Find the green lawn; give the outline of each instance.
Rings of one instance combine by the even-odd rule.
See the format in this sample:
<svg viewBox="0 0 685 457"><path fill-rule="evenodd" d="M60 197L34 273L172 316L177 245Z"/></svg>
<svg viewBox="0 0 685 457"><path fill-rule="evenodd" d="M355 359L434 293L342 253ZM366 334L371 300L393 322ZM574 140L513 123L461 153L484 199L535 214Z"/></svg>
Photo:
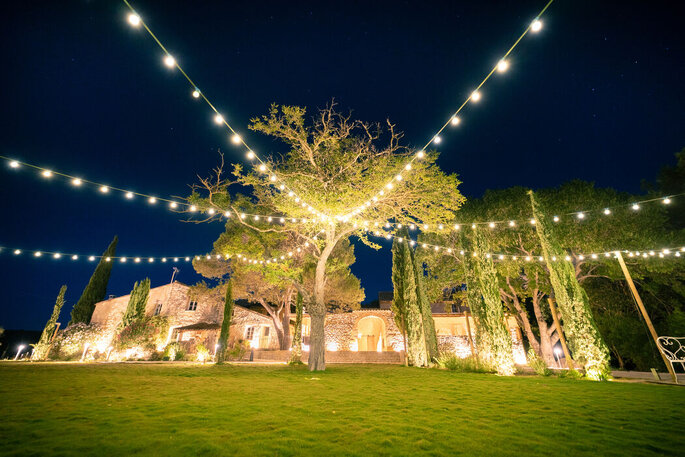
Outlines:
<svg viewBox="0 0 685 457"><path fill-rule="evenodd" d="M331 366L326 372L312 374L302 368L279 366L203 366L163 364L49 364L1 363L0 368L0 455L219 455L439 455L501 455L618 456L681 455L685 448L685 387L612 382L603 383L534 377L505 378L483 374L467 374L393 366Z"/></svg>

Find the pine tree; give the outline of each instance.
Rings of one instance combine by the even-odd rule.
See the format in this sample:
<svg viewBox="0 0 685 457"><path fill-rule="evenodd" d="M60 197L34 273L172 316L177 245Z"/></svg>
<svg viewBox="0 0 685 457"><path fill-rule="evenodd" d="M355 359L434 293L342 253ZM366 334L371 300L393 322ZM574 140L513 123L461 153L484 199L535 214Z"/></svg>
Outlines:
<svg viewBox="0 0 685 457"><path fill-rule="evenodd" d="M80 298L74 307L71 312L71 320L69 324L82 323L89 324L96 304L104 299L106 295L107 287L111 272L113 262L106 260L115 256L118 237L114 236L113 240L103 254Z"/></svg>
<svg viewBox="0 0 685 457"><path fill-rule="evenodd" d="M296 302L296 316L294 328L294 334L293 338L291 354L290 363L301 363L302 347L302 327L303 305L303 300L302 295L298 292Z"/></svg>
<svg viewBox="0 0 685 457"><path fill-rule="evenodd" d="M215 363L220 364L224 362L226 355L227 347L234 307L232 280L228 279L226 283L226 291L225 295L223 319L218 342L218 351Z"/></svg>
<svg viewBox="0 0 685 457"><path fill-rule="evenodd" d="M129 301L121 322L120 328L124 328L133 322L145 316L145 308L148 302L150 286L150 279L146 278L140 282L136 282L130 295Z"/></svg>
<svg viewBox="0 0 685 457"><path fill-rule="evenodd" d="M49 352L51 339L54 333L59 316L64 303L64 299L67 288L67 286L63 285L60 290L55 303L51 317L46 324L39 340L34 346L34 349L31 358L33 360L43 360L47 358Z"/></svg>
<svg viewBox="0 0 685 457"><path fill-rule="evenodd" d="M585 365L586 374L589 378L599 380L610 378L609 351L600 334L592 314L587 295L580 285L576 277L573 265L569 262L563 261L552 261L552 256L562 260L566 254L554 237L549 221L540 209L533 192L529 191L530 198L536 230L540 243L554 293L563 322L566 336L573 358Z"/></svg>

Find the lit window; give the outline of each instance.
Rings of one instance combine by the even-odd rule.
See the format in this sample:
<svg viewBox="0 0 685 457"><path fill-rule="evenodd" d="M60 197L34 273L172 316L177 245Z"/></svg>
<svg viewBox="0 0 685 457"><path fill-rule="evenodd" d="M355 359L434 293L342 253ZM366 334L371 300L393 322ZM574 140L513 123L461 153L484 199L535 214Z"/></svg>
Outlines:
<svg viewBox="0 0 685 457"><path fill-rule="evenodd" d="M197 308L197 302L195 301L190 301L187 310L190 311L195 311Z"/></svg>
<svg viewBox="0 0 685 457"><path fill-rule="evenodd" d="M158 303L155 308L154 313L154 315L159 315L161 313L162 307L162 303Z"/></svg>
<svg viewBox="0 0 685 457"><path fill-rule="evenodd" d="M254 334L254 327L248 327L246 330L246 337L244 337L248 340L250 340L253 338Z"/></svg>

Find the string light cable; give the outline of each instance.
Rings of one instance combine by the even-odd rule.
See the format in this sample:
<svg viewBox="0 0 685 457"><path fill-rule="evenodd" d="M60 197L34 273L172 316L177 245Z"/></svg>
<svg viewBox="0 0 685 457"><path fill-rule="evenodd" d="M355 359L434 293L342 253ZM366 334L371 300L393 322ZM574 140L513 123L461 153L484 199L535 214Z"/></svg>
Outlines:
<svg viewBox="0 0 685 457"><path fill-rule="evenodd" d="M301 223L315 222L317 218L294 218L283 214L273 215L266 215L240 211L239 209L219 209L212 207L202 208L194 204L187 203L178 199L137 192L91 180L14 159L0 155L0 159L7 161L8 169L18 171L25 167L39 171L38 175L45 179L62 178L71 184L71 188L75 189L90 187L102 195L107 195L111 193L118 193L123 195L127 200L144 199L151 205L166 204L167 208L176 213L202 213L213 219L246 219L270 223L303 222Z"/></svg>
<svg viewBox="0 0 685 457"><path fill-rule="evenodd" d="M480 253L476 251L471 251L458 248L416 241L410 238L406 238L376 230L367 232L374 236L388 240L396 239L400 243L408 242L411 247L417 246L424 249L428 249L448 255L462 255L460 256L471 255L475 257L480 255L500 261L518 261L523 262L538 261L542 262L545 259L540 255L529 254L525 255L504 253ZM653 257L664 258L670 256L680 258L685 256L685 245L684 247L638 250L614 249L606 251L583 254L566 255L558 258L554 256L550 259L553 261L571 261L575 259L582 261L598 260L602 257L609 258L617 252L625 253L629 258L648 258Z"/></svg>
<svg viewBox="0 0 685 457"><path fill-rule="evenodd" d="M259 156L257 152L247 144L243 137L237 132L198 86L191 78L167 48L153 32L133 7L127 0L122 0L130 11L127 18L129 24L134 28L143 27L164 53L163 62L168 69L177 69L189 83L192 90L191 94L193 98L203 100L214 113L214 122L219 125L223 125L230 131L230 142L235 146L245 148L245 156L261 175L266 177L264 184L273 186L285 195L299 203L302 199L302 206L308 208L310 212L326 219L326 214L320 212L306 202L290 187L280 178L276 172L270 169L268 161Z"/></svg>
<svg viewBox="0 0 685 457"><path fill-rule="evenodd" d="M536 221L533 217L526 219L513 219L482 221L462 222L457 222L453 224L434 224L426 222L419 222L417 218L415 223L404 224L387 221L381 221L357 220L354 224L368 229L372 228L399 229L405 227L411 230L430 230L451 230L458 231L465 227L475 228L478 226L486 226L492 229L500 227L514 229L529 225L535 225ZM665 206L671 205L676 198L684 196L684 193L670 195L639 200L624 204L586 210L579 210L548 215L554 223L559 223L566 217L571 217L576 221L583 221L588 219L591 215L609 216L613 215L616 210L625 209L629 209L635 213L639 212L645 204L654 203L660 203Z"/></svg>
<svg viewBox="0 0 685 457"><path fill-rule="evenodd" d="M525 36L530 32L537 33L542 29L542 22L540 19L553 2L555 0L549 0L542 10L538 13L512 45L483 79L442 126L428 141L425 145L421 148L404 164L402 169L386 184L384 188L377 192L364 204L350 211L345 217L355 216L374 205L373 202L379 201L386 191L393 189L395 181L407 180L405 176L412 168L412 164L417 160L421 159L425 156L427 148L432 145L438 145L442 140L440 134L446 129L448 125L457 126L461 123L460 113L469 103L477 103L482 97L480 90L491 77L495 73L505 73L509 68L510 64L507 59Z"/></svg>

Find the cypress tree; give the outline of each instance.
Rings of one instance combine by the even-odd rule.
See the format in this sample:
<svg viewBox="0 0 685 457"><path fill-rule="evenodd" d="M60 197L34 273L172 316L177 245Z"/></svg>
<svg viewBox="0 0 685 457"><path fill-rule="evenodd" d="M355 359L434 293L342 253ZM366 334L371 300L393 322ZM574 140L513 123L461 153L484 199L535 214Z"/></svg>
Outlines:
<svg viewBox="0 0 685 457"><path fill-rule="evenodd" d="M414 252L410 250L413 261L412 263L414 271L417 294L418 306L422 319L427 357L429 362L438 357L438 353L437 336L430 303L425 288L425 284L423 278L423 266Z"/></svg>
<svg viewBox="0 0 685 457"><path fill-rule="evenodd" d="M393 300L391 306L391 310L396 324L402 333L405 356L405 365L408 365L408 353L407 328L407 307L404 298L404 292L405 288L404 279L404 250L398 240L395 236L392 247L392 271L393 293ZM409 236L407 230L402 230L397 234L403 237Z"/></svg>
<svg viewBox="0 0 685 457"><path fill-rule="evenodd" d="M124 328L133 322L143 317L144 317L145 309L149 297L150 283L150 279L146 278L140 282L136 282L130 296L129 300L119 328Z"/></svg>
<svg viewBox="0 0 685 457"><path fill-rule="evenodd" d="M115 256L118 237L115 235L112 241L103 254L80 298L72 310L70 324L81 323L89 324L96 304L101 301L106 297L107 286L110 276L113 262L105 260Z"/></svg>
<svg viewBox="0 0 685 457"><path fill-rule="evenodd" d="M34 349L31 358L33 360L43 360L47 358L50 347L50 342L55 330L56 324L65 301L64 299L67 288L67 286L63 285L60 290L55 303L51 317L46 324L39 340L34 346Z"/></svg>
<svg viewBox="0 0 685 457"><path fill-rule="evenodd" d="M404 317L404 326L406 333L408 364L415 366L427 366L429 361L425 335L423 315L420 308L419 291L417 285L417 276L412 253L408 242L399 242L396 237L393 247L393 263L394 309L398 309L400 322ZM408 233L405 229L397 233L407 241Z"/></svg>
<svg viewBox="0 0 685 457"><path fill-rule="evenodd" d="M220 364L224 362L226 354L228 338L229 338L231 322L234 308L234 304L232 288L232 280L229 278L226 284L226 288L224 308L223 318L218 343L218 351L215 363Z"/></svg>
<svg viewBox="0 0 685 457"><path fill-rule="evenodd" d="M302 295L298 292L296 300L296 316L294 328L294 333L292 345L290 363L301 363L302 346L302 327L303 305L303 300Z"/></svg>
<svg viewBox="0 0 685 457"><path fill-rule="evenodd" d="M502 303L499 292L497 274L492 259L485 254L489 252L490 245L480 231L475 228L472 232L472 244L475 255L468 256L467 268L471 270L467 287L471 290L471 299L477 303L477 308L473 310L474 317L478 314L478 323L479 339L484 336L487 349L483 354L488 357L500 375L513 375L515 370L511 337L507 327Z"/></svg>
<svg viewBox="0 0 685 457"><path fill-rule="evenodd" d="M578 282L572 263L565 261L552 261L552 256L562 260L567 254L553 235L549 221L540 209L533 192L529 191L533 216L536 223L536 232L540 241L544 259L549 272L550 280L563 322L568 344L574 358L585 365L586 374L589 378L599 380L610 378L609 350L602 338L593 317L587 295Z"/></svg>

